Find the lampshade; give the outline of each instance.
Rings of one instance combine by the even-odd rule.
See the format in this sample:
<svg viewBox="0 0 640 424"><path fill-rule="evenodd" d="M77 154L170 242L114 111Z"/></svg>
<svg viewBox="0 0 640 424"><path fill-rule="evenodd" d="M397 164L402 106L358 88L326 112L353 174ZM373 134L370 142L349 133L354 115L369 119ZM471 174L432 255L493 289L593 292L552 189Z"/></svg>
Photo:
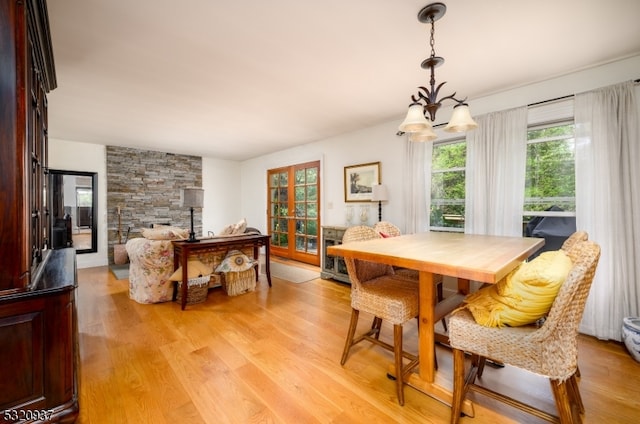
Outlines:
<svg viewBox="0 0 640 424"><path fill-rule="evenodd" d="M444 130L448 132L463 132L477 128L477 124L471 116L470 111L468 105L464 103L460 103L454 107L453 112L451 119L447 125Z"/></svg>
<svg viewBox="0 0 640 424"><path fill-rule="evenodd" d="M186 188L181 190L181 206L186 207L203 207L204 190L199 188Z"/></svg>
<svg viewBox="0 0 640 424"><path fill-rule="evenodd" d="M387 201L388 199L388 195L386 186L381 184L377 184L372 186L372 201Z"/></svg>
<svg viewBox="0 0 640 424"><path fill-rule="evenodd" d="M423 105L419 104L412 104L409 108L405 120L399 125L399 130L405 132L415 132L423 130L428 128L432 128L431 125L424 115L424 110Z"/></svg>
<svg viewBox="0 0 640 424"><path fill-rule="evenodd" d="M436 133L430 128L417 132L409 133L409 141L414 142L427 142L435 140L437 137Z"/></svg>

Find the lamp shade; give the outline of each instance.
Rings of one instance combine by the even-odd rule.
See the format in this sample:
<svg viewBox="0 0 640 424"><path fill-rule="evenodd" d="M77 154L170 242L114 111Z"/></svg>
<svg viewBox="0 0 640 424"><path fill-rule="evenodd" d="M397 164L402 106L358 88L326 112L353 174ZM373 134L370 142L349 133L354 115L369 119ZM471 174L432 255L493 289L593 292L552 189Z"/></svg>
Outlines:
<svg viewBox="0 0 640 424"><path fill-rule="evenodd" d="M433 128L429 128L424 130L417 132L410 133L408 139L412 142L427 142L435 140L437 137L436 133L431 129Z"/></svg>
<svg viewBox="0 0 640 424"><path fill-rule="evenodd" d="M454 107L453 112L451 119L447 125L444 130L448 132L463 132L471 130L477 128L477 123L472 119L468 105L464 103L460 103Z"/></svg>
<svg viewBox="0 0 640 424"><path fill-rule="evenodd" d="M386 186L381 184L377 184L379 185L373 185L372 188L372 201L387 201L388 199L388 195Z"/></svg>
<svg viewBox="0 0 640 424"><path fill-rule="evenodd" d="M423 105L417 103L411 105L408 110L407 114L404 121L399 125L399 130L405 132L415 132L423 130L428 128L432 128L431 125L424 115L424 109Z"/></svg>
<svg viewBox="0 0 640 424"><path fill-rule="evenodd" d="M204 190L199 188L186 188L181 190L181 206L186 207L203 207Z"/></svg>

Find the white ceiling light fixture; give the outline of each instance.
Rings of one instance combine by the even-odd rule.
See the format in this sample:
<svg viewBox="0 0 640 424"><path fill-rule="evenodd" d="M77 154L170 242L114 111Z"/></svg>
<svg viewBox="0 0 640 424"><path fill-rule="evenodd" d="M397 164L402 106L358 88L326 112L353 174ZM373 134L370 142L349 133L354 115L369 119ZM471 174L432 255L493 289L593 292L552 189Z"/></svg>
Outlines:
<svg viewBox="0 0 640 424"><path fill-rule="evenodd" d="M464 132L477 128L477 123L472 119L466 99L459 100L455 97L456 93L437 99L441 87L447 82L443 82L436 86L435 73L435 68L444 63L444 58L436 56L434 45L435 22L446 13L446 5L442 3L433 3L424 7L418 14L418 20L423 23L431 23L430 38L431 56L422 62L421 67L430 71L430 88L420 86L417 93L411 96L412 101L405 119L399 127L401 133L409 132L409 141L434 141L437 137L430 123L435 121L437 111L445 100L452 100L456 102L451 119L444 130L450 132Z"/></svg>

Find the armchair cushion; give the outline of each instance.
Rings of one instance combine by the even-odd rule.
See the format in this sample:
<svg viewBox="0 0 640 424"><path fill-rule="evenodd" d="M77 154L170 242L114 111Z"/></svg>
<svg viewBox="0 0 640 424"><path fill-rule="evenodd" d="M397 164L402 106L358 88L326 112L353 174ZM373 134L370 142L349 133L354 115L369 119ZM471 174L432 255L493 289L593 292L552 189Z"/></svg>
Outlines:
<svg viewBox="0 0 640 424"><path fill-rule="evenodd" d="M142 228L141 232L143 237L149 240L174 240L187 239L189 236L189 230L171 226L157 226L157 225L152 228Z"/></svg>
<svg viewBox="0 0 640 424"><path fill-rule="evenodd" d="M247 222L245 218L242 219L235 224L230 224L223 229L219 234L219 236L230 235L236 235L243 234L245 231L247 227Z"/></svg>

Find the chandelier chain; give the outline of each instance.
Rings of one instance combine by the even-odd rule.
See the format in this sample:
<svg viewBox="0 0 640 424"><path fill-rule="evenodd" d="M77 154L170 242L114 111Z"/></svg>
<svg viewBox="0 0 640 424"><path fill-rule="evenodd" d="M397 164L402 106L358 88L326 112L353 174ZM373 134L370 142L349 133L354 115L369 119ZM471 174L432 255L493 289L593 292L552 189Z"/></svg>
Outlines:
<svg viewBox="0 0 640 424"><path fill-rule="evenodd" d="M431 58L435 57L435 47L434 49L435 43L434 36L435 30L434 25L435 27L434 21L435 23L434 19L433 14L430 18L431 25L430 36Z"/></svg>

